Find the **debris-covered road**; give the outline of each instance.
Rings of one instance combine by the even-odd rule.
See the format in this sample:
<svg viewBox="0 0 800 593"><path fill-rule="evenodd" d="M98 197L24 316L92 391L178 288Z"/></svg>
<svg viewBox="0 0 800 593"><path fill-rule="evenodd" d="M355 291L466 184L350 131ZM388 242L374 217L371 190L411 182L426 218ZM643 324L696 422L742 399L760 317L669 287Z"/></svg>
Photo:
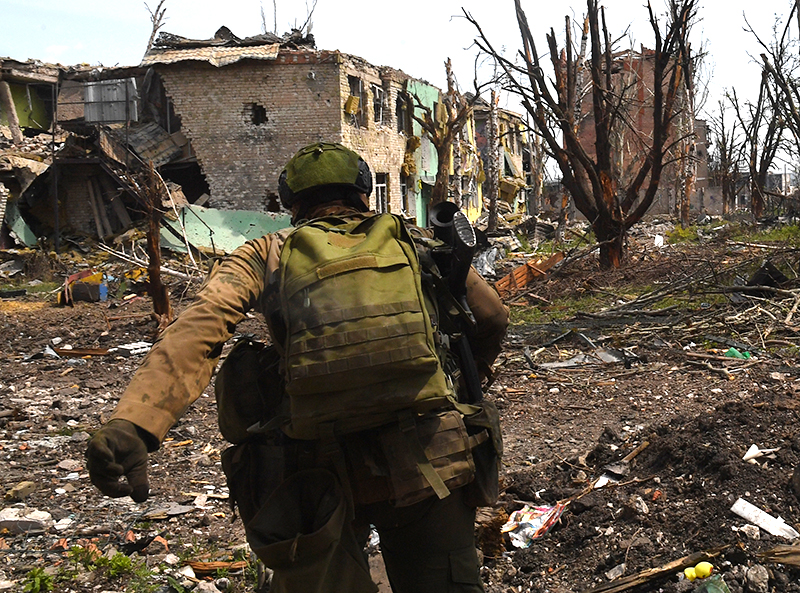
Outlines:
<svg viewBox="0 0 800 593"><path fill-rule="evenodd" d="M698 257L718 284L734 285L732 269L747 278L770 252L725 244L702 253L671 248L639 257L624 270L601 276L591 262L577 263L549 280L530 285L532 293L511 303L514 322L489 395L502 411L505 437L504 492L498 508L482 510L478 530L484 561L484 577L487 593L588 591L598 586L615 591L688 591L698 585L678 577L685 565L696 564L706 552L732 592L800 591L797 551L773 550L792 541L755 527L729 510L740 497L795 528L800 520L800 505L792 476L800 455L798 382L794 287L734 303L724 294L697 294L713 284L698 278ZM114 351L104 355L68 356L68 347L103 350L152 339L155 328L148 297L54 307L52 295L0 299L0 484L5 495L0 514L0 588L19 590L37 575L52 582L56 591L160 591L188 589L249 591L255 589L256 572L247 554L240 522L233 523L218 455L226 445L217 431L214 393L210 387L169 435L168 441L151 458L151 498L144 504L102 497L89 483L82 458L88 437L107 417L142 357ZM511 513L524 507L552 507L565 504L559 520L539 538L518 537L519 548L499 532ZM197 286L171 285L172 298L178 312ZM715 338L753 347L749 358L733 358L730 345ZM265 331L255 316L238 327L241 333ZM783 253L776 263L784 271L796 268L793 253ZM751 463L741 459L754 444L759 449ZM556 321L552 312L575 305L580 313L569 310ZM666 291L657 304L645 298L661 289ZM49 347L63 354L57 358L45 351Z"/></svg>

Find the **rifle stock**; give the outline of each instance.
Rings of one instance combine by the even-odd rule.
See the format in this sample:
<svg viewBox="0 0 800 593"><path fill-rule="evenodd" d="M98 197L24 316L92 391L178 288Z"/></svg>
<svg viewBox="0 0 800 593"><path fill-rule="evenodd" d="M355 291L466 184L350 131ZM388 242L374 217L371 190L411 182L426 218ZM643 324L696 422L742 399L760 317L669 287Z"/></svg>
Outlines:
<svg viewBox="0 0 800 593"><path fill-rule="evenodd" d="M459 327L459 336L452 336L461 371L466 387L466 403L477 403L484 399L479 375L469 343L468 335L475 326L475 321L466 299L466 282L477 242L474 229L465 214L453 202L441 202L432 208L430 217L434 232L434 237L444 243L448 247L436 251L435 259L450 292L458 305L459 313L457 323Z"/></svg>

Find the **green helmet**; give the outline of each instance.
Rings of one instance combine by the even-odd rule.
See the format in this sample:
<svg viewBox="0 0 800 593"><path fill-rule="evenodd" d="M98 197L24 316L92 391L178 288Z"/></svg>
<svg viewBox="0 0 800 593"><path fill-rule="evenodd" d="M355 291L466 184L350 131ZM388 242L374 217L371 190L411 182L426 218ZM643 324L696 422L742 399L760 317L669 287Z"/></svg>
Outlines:
<svg viewBox="0 0 800 593"><path fill-rule="evenodd" d="M322 186L350 187L369 196L372 190L372 176L368 165L358 154L342 145L337 143L318 142L300 149L289 161L279 177L279 195L283 206L289 209L309 190Z"/></svg>

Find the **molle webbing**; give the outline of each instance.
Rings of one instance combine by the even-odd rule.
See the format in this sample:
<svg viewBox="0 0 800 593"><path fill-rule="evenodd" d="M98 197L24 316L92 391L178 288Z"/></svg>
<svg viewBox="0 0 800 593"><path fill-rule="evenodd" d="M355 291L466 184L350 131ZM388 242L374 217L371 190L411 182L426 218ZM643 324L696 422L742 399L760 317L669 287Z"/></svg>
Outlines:
<svg viewBox="0 0 800 593"><path fill-rule="evenodd" d="M323 312L304 314L299 312L294 329L299 330L312 329L322 326L370 317L379 317L399 314L405 312L421 312L421 307L418 300L370 305L362 305L355 307L331 309Z"/></svg>
<svg viewBox="0 0 800 593"><path fill-rule="evenodd" d="M286 324L285 357L286 391L291 399L291 423L285 431L296 438L318 438L321 424L332 423L353 430L373 424L375 416L396 410L415 408L423 399L449 397L452 393L437 354L432 317L423 292L416 248L401 219L392 215L385 214L362 218L348 219L326 218L312 221L291 232L281 252L279 283L281 315ZM326 405L320 406L319 396L327 398Z"/></svg>

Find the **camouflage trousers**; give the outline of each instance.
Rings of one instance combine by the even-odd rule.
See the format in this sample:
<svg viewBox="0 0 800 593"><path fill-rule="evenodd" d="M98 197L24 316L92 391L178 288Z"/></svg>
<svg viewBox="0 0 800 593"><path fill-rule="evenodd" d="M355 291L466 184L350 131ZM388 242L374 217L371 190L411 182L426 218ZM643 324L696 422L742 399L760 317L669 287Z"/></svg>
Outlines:
<svg viewBox="0 0 800 593"><path fill-rule="evenodd" d="M246 524L247 539L256 554L273 572L272 593L373 593L378 590L371 579L364 547L372 524L380 534L380 545L393 593L481 593L483 589L474 537L475 508L464 503L463 489L453 490L449 496L441 500L434 496L409 506L397 508L388 503L358 505L352 510L337 478L332 472L322 468L301 471L291 476L276 488L261 509Z"/></svg>

